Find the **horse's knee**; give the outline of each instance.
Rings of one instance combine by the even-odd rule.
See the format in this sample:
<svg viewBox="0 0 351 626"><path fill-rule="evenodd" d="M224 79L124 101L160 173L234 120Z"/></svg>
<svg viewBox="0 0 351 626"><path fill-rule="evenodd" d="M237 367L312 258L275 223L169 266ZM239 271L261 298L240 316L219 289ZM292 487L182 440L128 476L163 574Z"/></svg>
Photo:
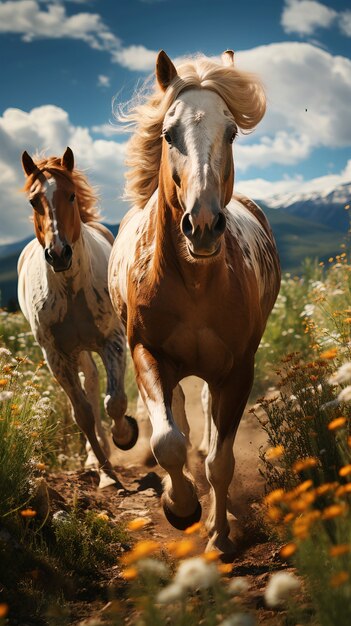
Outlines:
<svg viewBox="0 0 351 626"><path fill-rule="evenodd" d="M186 463L187 449L185 436L176 428L170 428L166 431L158 432L154 432L151 438L150 442L153 453L158 462L164 469L168 470L175 467L182 467Z"/></svg>
<svg viewBox="0 0 351 626"><path fill-rule="evenodd" d="M212 484L220 482L229 484L233 475L235 461L233 451L233 442L231 438L227 440L224 440L222 444L213 450L211 450L205 461L206 475L210 483Z"/></svg>
<svg viewBox="0 0 351 626"><path fill-rule="evenodd" d="M125 414L127 409L127 405L128 403L126 394L124 392L120 392L112 395L106 395L104 402L104 406L107 413L113 420L122 418Z"/></svg>

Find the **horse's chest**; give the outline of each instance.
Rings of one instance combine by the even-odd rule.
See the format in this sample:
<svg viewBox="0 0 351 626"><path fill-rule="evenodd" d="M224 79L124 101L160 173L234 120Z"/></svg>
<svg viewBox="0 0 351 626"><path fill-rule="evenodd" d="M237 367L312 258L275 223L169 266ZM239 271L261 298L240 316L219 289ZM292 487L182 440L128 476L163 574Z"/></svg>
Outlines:
<svg viewBox="0 0 351 626"><path fill-rule="evenodd" d="M54 315L49 326L49 331L55 345L56 349L70 354L78 348L82 349L96 349L104 343L104 338L106 333L107 327L111 320L111 311L107 310L109 308L102 305L102 299L94 303L92 298L87 297L85 291L81 290L74 296L69 298L61 304L61 312L58 318ZM57 311L60 310L59 302L57 304Z"/></svg>

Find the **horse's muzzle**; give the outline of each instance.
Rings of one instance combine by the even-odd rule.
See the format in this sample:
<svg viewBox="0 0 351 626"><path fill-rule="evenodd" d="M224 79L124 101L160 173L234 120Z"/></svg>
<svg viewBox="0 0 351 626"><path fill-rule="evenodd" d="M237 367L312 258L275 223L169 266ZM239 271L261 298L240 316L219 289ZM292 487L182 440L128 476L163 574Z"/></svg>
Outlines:
<svg viewBox="0 0 351 626"><path fill-rule="evenodd" d="M207 224L202 229L192 217L190 213L186 212L183 216L181 222L181 229L188 241L188 248L192 256L196 257L209 257L213 256L219 251L220 245L220 239L225 230L226 224L226 218L223 212L220 211L217 215L214 216L211 226Z"/></svg>
<svg viewBox="0 0 351 626"><path fill-rule="evenodd" d="M53 268L55 272L61 272L70 269L72 261L72 248L67 244L63 246L61 254L59 256L52 248L45 248L45 259L49 265Z"/></svg>

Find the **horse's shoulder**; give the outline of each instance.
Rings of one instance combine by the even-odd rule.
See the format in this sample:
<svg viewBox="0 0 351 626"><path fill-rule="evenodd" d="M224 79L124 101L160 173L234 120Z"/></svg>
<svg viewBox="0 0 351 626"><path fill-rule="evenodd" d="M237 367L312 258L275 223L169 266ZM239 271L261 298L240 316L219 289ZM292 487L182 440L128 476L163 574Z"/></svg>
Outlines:
<svg viewBox="0 0 351 626"><path fill-rule="evenodd" d="M24 248L20 254L17 264L17 270L18 274L20 273L22 269L24 264L27 260L32 254L40 245L36 238L32 240L24 247Z"/></svg>
<svg viewBox="0 0 351 626"><path fill-rule="evenodd" d="M109 244L113 245L115 238L111 231L104 225L100 222L96 221L92 221L88 223L89 227L94 229L104 237Z"/></svg>
<svg viewBox="0 0 351 626"><path fill-rule="evenodd" d="M237 201L256 218L263 228L269 233L272 232L267 218L265 214L258 204L251 199L244 195L236 192L233 195L233 200Z"/></svg>

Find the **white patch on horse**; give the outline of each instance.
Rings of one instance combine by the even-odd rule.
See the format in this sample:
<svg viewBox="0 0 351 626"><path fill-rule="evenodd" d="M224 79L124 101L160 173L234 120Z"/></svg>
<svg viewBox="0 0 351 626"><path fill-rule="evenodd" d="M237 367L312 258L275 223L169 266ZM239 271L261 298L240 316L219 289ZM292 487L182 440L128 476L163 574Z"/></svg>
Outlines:
<svg viewBox="0 0 351 626"><path fill-rule="evenodd" d="M64 243L61 239L59 234L57 217L55 204L54 203L54 193L56 192L57 186L56 181L54 177L49 177L51 178L46 179L46 182L43 186L43 191L45 195L48 205L49 209L49 215L51 219L52 226L53 240L53 247L56 253L60 255L64 246Z"/></svg>

